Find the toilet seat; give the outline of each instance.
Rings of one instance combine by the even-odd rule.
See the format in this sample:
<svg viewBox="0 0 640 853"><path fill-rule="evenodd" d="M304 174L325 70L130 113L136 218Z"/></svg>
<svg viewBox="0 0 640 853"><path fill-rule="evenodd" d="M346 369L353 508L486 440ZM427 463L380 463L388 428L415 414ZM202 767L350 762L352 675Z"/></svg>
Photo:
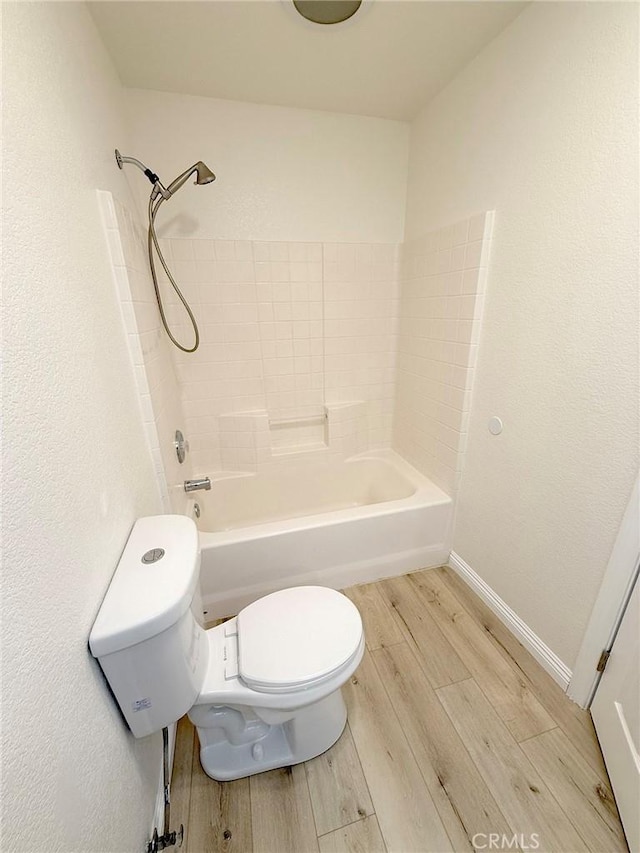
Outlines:
<svg viewBox="0 0 640 853"><path fill-rule="evenodd" d="M337 672L350 666L356 656L361 653L363 631L360 615L354 604L344 595L330 588L309 586L290 588L268 595L249 605L239 613L236 622L238 653L238 673L243 682L251 689L261 693L288 693L312 688L332 679ZM230 625L225 632L228 636L233 629Z"/></svg>

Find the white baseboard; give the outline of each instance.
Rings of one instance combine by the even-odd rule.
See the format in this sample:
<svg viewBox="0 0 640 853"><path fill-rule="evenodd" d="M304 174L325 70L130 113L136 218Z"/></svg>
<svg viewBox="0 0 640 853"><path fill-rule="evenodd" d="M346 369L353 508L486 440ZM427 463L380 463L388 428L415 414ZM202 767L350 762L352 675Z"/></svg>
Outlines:
<svg viewBox="0 0 640 853"><path fill-rule="evenodd" d="M472 589L498 617L561 687L566 691L572 676L572 672L566 665L495 592L468 564L452 551L449 558L449 565Z"/></svg>

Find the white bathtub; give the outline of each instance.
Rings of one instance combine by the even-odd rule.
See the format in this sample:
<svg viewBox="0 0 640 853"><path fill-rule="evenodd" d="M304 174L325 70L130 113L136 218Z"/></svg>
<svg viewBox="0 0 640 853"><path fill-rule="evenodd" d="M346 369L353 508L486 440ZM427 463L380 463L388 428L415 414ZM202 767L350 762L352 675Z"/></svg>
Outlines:
<svg viewBox="0 0 640 853"><path fill-rule="evenodd" d="M445 563L449 553L447 543L452 511L451 498L392 451L378 451L340 462L295 463L289 468L267 473L212 480L212 491L195 493L187 511L194 513L195 503L199 504L202 554L201 587L207 620L229 615L267 592L299 584L317 584L338 588Z"/></svg>

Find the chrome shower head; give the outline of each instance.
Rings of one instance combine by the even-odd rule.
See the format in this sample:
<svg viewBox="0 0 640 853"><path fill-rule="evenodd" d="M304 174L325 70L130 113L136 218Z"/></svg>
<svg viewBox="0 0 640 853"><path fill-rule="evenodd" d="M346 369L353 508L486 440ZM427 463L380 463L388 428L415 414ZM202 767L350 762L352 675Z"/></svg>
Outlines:
<svg viewBox="0 0 640 853"><path fill-rule="evenodd" d="M119 169L123 169L125 164L133 164L142 171L153 185L148 204L148 214L149 220L147 244L150 270L162 323L172 343L184 352L191 353L198 349L200 338L198 327L191 308L177 285L163 256L156 233L154 225L160 206L182 187L191 174L196 173L196 184L201 185L211 183L216 179L214 173L200 160L176 178L168 187L164 186L157 175L136 158L123 156L116 148L115 157ZM166 318L153 257L154 248L170 283L185 309L193 327L195 338L193 346L188 347L180 343L171 332Z"/></svg>
<svg viewBox="0 0 640 853"><path fill-rule="evenodd" d="M216 180L215 174L201 161L196 164L197 176L196 183L201 185L210 183Z"/></svg>
<svg viewBox="0 0 640 853"><path fill-rule="evenodd" d="M196 173L196 179L195 184L202 185L213 182L216 178L213 172L200 160L176 178L166 189L157 175L149 169L140 161L135 158L124 156L116 149L115 151L116 161L119 168L123 169L124 164L130 163L137 166L147 177L154 187L152 194L152 199L156 199L159 195L164 200L169 199L177 190L181 188L191 174Z"/></svg>
<svg viewBox="0 0 640 853"><path fill-rule="evenodd" d="M196 172L196 179L195 184L200 185L211 183L216 179L214 173L201 161L199 161L177 177L167 188L167 192L172 195L183 186L192 173Z"/></svg>

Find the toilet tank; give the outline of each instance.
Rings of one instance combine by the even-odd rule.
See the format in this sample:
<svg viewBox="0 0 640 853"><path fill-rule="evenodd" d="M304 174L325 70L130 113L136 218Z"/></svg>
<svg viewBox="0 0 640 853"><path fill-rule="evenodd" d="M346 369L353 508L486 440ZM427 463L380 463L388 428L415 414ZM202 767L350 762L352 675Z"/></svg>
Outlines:
<svg viewBox="0 0 640 853"><path fill-rule="evenodd" d="M97 658L130 729L136 737L143 737L175 722L191 708L200 692L208 662L208 644L202 621L199 588L200 550L197 529L191 519L181 515L163 515L138 519L132 530L90 634L89 645L93 656Z"/></svg>

